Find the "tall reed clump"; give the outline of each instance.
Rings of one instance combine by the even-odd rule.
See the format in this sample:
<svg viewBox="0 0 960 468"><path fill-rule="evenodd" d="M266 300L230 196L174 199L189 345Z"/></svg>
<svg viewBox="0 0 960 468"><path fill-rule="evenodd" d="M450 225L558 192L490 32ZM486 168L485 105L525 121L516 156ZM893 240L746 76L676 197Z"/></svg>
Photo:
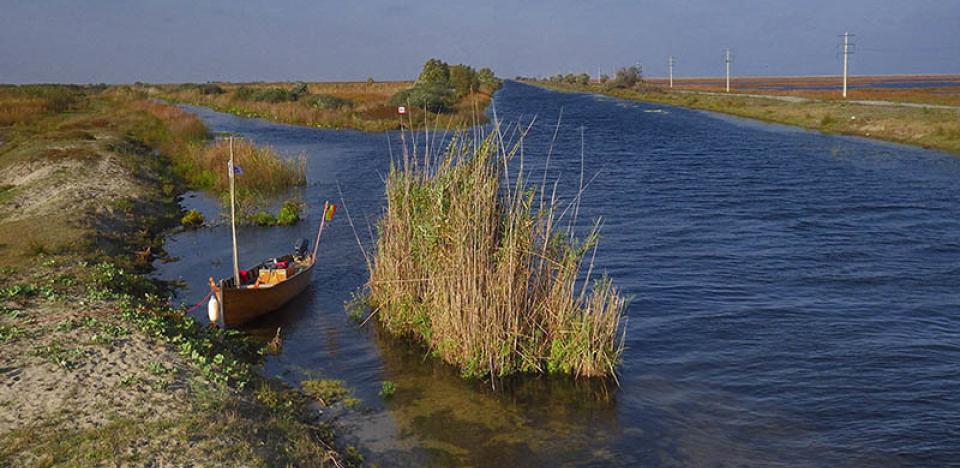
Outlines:
<svg viewBox="0 0 960 468"><path fill-rule="evenodd" d="M279 194L291 187L304 185L306 181L306 161L303 155L290 159L283 158L270 146L259 146L248 140L235 138L232 143L235 163L242 171L242 175L237 177L236 192L239 200ZM207 171L216 177L211 181L213 190L219 193L229 193L229 175L226 169L230 158L230 141L220 140L206 147L199 162L202 170Z"/></svg>
<svg viewBox="0 0 960 468"><path fill-rule="evenodd" d="M208 145L208 131L199 118L174 106L155 101L137 100L129 104L134 108L155 118L143 120L133 131L135 136L170 157L177 171L194 188L210 190L222 196L229 191L227 164L230 157L229 141L220 140ZM290 159L282 158L272 147L256 145L252 140L234 139L233 146L235 162L243 169L242 181L236 187L239 204L252 206L261 198L282 193L291 187L306 184L306 161L303 155Z"/></svg>
<svg viewBox="0 0 960 468"><path fill-rule="evenodd" d="M375 255L370 259L369 301L383 327L392 334L414 337L427 345L436 356L460 368L465 377L502 376L514 373L563 373L580 377L613 376L623 350L625 299L606 275L594 280L593 261L584 259L598 246L599 220L585 238L578 240L572 232L578 204L561 207L555 194L544 199L544 192L526 184L521 161L519 174L507 174L509 162L517 152L519 143L506 150L497 133L472 143L459 136L440 155L420 157L405 154L403 161L392 165L386 184L387 207L380 221Z"/></svg>

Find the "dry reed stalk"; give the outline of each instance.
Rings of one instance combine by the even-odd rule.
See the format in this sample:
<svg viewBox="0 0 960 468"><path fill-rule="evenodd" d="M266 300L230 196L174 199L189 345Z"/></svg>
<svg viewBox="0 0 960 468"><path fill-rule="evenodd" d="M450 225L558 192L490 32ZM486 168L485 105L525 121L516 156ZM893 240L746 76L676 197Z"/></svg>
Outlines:
<svg viewBox="0 0 960 468"><path fill-rule="evenodd" d="M514 373L564 373L582 377L612 376L623 349L624 299L606 276L588 285L594 260L584 265L585 256L597 247L599 222L582 242L576 239L572 220L561 224L563 216L554 186L553 196L537 201L537 189L528 184L522 159L522 141L530 127L506 129L518 139L509 145L498 124L492 134L477 140L456 134L445 148L436 148L437 139L424 132L423 154L417 155L417 136L413 134L413 155L407 149L405 135L403 159L393 162L386 183L387 206L379 223L379 236L370 266L369 295L381 324L392 334L414 337L424 342L436 356L460 368L464 376L503 376ZM516 174L509 174L511 158L521 156ZM586 278L578 278L584 266L588 266ZM577 292L578 280L586 283Z"/></svg>

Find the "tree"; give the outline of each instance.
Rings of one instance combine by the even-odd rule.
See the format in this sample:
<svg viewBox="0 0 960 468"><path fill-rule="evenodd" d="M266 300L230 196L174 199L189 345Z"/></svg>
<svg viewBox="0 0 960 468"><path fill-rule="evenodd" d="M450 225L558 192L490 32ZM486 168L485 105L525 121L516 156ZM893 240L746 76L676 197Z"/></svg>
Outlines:
<svg viewBox="0 0 960 468"><path fill-rule="evenodd" d="M585 86L589 84L590 80L590 75L586 73L582 73L576 76L576 78L577 84Z"/></svg>
<svg viewBox="0 0 960 468"><path fill-rule="evenodd" d="M455 91L458 97L463 97L479 89L480 83L477 72L472 68L466 65L458 64L450 67L450 84Z"/></svg>
<svg viewBox="0 0 960 468"><path fill-rule="evenodd" d="M641 81L642 79L639 68L635 66L621 68L617 71L613 80L608 83L608 86L614 88L629 88L633 87Z"/></svg>
<svg viewBox="0 0 960 468"><path fill-rule="evenodd" d="M308 94L308 88L306 83L302 82L297 82L294 86L289 93L291 100L297 100L304 95Z"/></svg>
<svg viewBox="0 0 960 468"><path fill-rule="evenodd" d="M420 74L417 80L417 84L430 85L439 85L448 86L450 81L450 70L448 64L438 59L429 59L424 65Z"/></svg>
<svg viewBox="0 0 960 468"><path fill-rule="evenodd" d="M480 85L490 90L494 90L499 89L502 83L495 75L491 69L485 67L478 70L477 75Z"/></svg>

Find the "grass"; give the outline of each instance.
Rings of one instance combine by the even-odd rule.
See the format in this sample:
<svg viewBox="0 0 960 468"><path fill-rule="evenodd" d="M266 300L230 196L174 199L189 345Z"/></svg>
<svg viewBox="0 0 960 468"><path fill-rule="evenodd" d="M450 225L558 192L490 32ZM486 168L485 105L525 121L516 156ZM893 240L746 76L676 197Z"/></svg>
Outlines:
<svg viewBox="0 0 960 468"><path fill-rule="evenodd" d="M625 300L607 277L594 280L593 261L585 262L599 241L599 221L583 240L575 238L574 228L578 202L563 210L556 195L526 184L521 161L519 173L511 175L515 183L508 183L504 170L519 149L520 141L511 145L498 138L499 130L474 144L458 136L442 154L404 154L402 161L392 165L386 184L387 207L381 219L375 254L369 260L369 301L380 323L392 334L412 337L425 343L437 357L459 368L465 377L503 376L515 373L560 373L584 377L613 376L623 349L622 326Z"/></svg>
<svg viewBox="0 0 960 468"><path fill-rule="evenodd" d="M268 146L259 146L250 140L242 139L233 139L232 145L235 164L242 169L242 174L236 176L236 192L239 206L243 206L258 198L280 194L292 187L304 185L306 181L305 169L306 163L305 156L301 155L293 159L286 159L277 154L273 148ZM205 149L202 155L194 161L195 167L203 174L205 185L222 196L229 195L229 177L226 169L230 158L230 150L231 142L227 140L219 140Z"/></svg>
<svg viewBox="0 0 960 468"><path fill-rule="evenodd" d="M800 102L788 102L760 97L752 97L734 94L728 95L699 94L681 91L673 91L657 86L647 86L635 89L611 89L593 84L586 86L529 81L529 83L557 90L599 93L626 99L700 109L759 120L796 126L830 133L861 136L941 150L960 155L960 119L957 110L866 105L835 99ZM913 95L926 98L905 99L906 102L923 102L935 104L954 103L950 101L938 101L931 92L913 90ZM890 97L911 95L905 92L895 93L873 93L874 97ZM866 91L859 90L849 99L857 99L868 96Z"/></svg>
<svg viewBox="0 0 960 468"><path fill-rule="evenodd" d="M217 85L225 91L220 94L204 94L201 85L159 85L146 87L145 92L171 101L203 106L245 117L261 118L277 122L314 127L340 129L352 129L377 132L398 129L401 123L395 106L388 102L393 95L412 86L413 82L404 81L376 82L356 82L306 83L306 93L295 100L289 100L290 90L297 88L298 83L221 83ZM490 93L477 92L466 96L454 105L449 113L424 112L420 109L410 109L410 120L415 126L425 123L447 127L460 127L486 121L483 111L492 99Z"/></svg>

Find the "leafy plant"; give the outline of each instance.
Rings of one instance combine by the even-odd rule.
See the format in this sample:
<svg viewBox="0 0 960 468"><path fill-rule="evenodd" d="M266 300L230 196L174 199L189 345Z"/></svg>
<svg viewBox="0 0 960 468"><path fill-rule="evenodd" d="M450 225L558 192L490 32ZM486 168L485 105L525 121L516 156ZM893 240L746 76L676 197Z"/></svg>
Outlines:
<svg viewBox="0 0 960 468"><path fill-rule="evenodd" d="M301 204L293 200L288 200L283 205L279 211L275 221L279 225L293 225L301 219Z"/></svg>
<svg viewBox="0 0 960 468"><path fill-rule="evenodd" d="M396 390L396 385L393 381L382 381L381 388L378 394L383 398L387 398L391 397L395 394Z"/></svg>
<svg viewBox="0 0 960 468"><path fill-rule="evenodd" d="M181 219L181 225L187 228L196 228L204 225L205 219L202 213L195 209L190 209L185 213Z"/></svg>

